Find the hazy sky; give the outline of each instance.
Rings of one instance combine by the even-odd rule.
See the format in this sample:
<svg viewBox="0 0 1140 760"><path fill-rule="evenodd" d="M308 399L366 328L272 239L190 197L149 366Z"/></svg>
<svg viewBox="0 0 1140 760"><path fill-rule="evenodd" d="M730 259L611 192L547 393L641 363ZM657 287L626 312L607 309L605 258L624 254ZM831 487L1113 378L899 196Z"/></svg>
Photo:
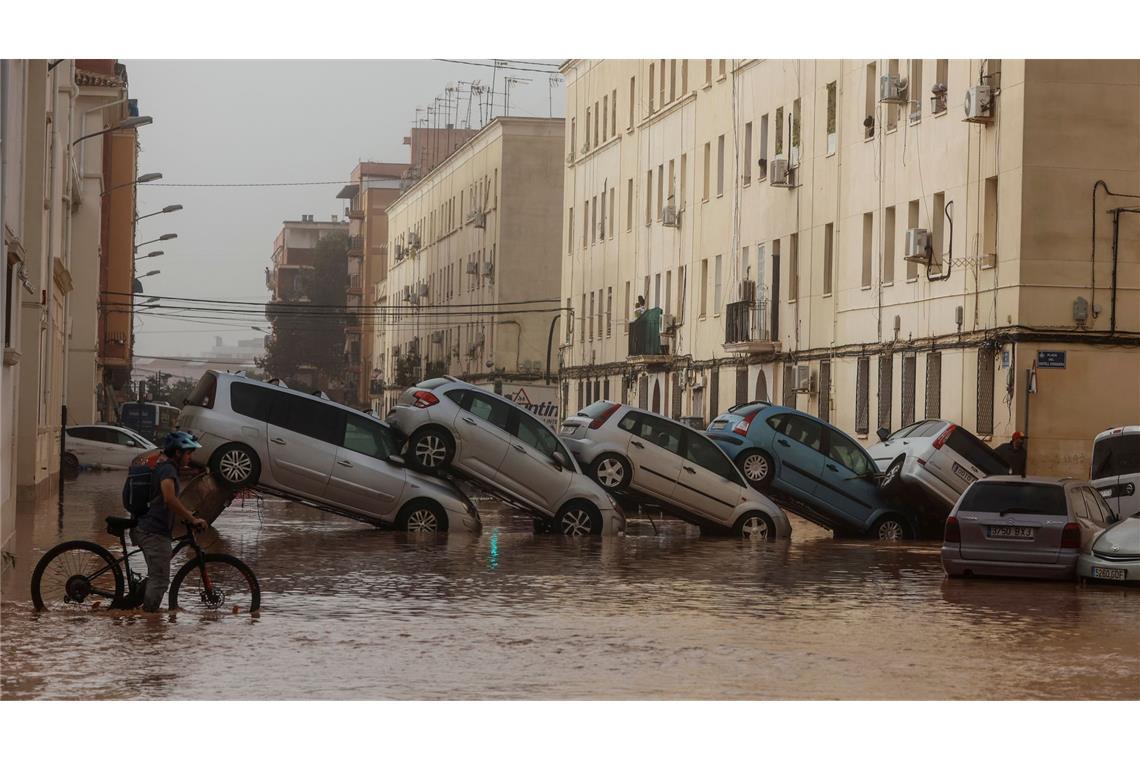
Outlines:
<svg viewBox="0 0 1140 760"><path fill-rule="evenodd" d="M155 123L140 129L139 173L163 172L162 182L139 185L139 215L179 202L185 210L140 220L136 238L140 243L173 231L179 238L143 247L139 253L161 249L165 255L139 261L140 272L160 269L162 274L142 279L145 295L265 302L264 274L282 221L313 213L318 220L343 215L345 201L335 198L341 184L288 187L173 187L161 183L250 183L337 181L344 184L358 160L408 162L410 149L402 143L416 117L416 109L430 105L450 83L478 81L490 85L493 68L429 61L190 61L127 60L130 96L138 99L140 114L153 116ZM220 336L228 343L260 336L248 326L265 322L237 316L234 323L214 326L186 321L202 314L170 319L147 314L137 321L136 354L167 356L199 356ZM499 70L495 114L502 115L502 76L533 79L513 86L511 96L511 115L548 116L552 98L554 117L564 114L562 85L552 91L546 73ZM471 119L477 127L478 106L472 105Z"/></svg>

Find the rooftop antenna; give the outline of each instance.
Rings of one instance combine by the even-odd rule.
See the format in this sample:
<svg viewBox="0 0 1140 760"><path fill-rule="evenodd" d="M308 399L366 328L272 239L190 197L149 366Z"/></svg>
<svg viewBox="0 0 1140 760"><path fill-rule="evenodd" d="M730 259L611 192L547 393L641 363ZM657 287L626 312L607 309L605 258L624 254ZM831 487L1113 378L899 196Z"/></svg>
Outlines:
<svg viewBox="0 0 1140 760"><path fill-rule="evenodd" d="M529 83L533 81L532 79L511 77L507 76L504 80L505 84L505 98L504 115L509 117L510 92L513 86L520 83Z"/></svg>
<svg viewBox="0 0 1140 760"><path fill-rule="evenodd" d="M548 103L549 117L553 118L552 99L553 90L557 88L561 85L563 80L560 75L552 75L548 77Z"/></svg>

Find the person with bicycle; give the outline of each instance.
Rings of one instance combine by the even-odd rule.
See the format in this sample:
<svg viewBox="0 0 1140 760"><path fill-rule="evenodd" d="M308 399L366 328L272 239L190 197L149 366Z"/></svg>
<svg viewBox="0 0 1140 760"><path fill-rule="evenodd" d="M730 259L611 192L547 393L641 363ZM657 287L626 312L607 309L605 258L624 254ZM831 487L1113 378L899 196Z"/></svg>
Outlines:
<svg viewBox="0 0 1140 760"><path fill-rule="evenodd" d="M192 452L202 446L190 435L183 431L174 431L165 437L163 455L158 461L154 474L155 494L146 513L140 517L130 534L132 542L142 551L147 567L147 575L143 605L144 612L157 612L169 586L172 555L173 526L176 519L188 523L194 531L208 527L206 521L195 516L179 498L179 469L189 465Z"/></svg>

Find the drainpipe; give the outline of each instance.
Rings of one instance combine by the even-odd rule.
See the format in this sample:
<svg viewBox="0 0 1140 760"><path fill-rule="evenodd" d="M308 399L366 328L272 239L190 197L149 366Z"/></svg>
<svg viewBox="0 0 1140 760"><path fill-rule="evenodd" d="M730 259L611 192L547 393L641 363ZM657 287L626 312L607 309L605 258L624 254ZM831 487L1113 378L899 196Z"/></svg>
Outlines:
<svg viewBox="0 0 1140 760"><path fill-rule="evenodd" d="M551 382L551 355L554 331L561 314L554 315L549 329L548 340L548 344L546 354L546 361L545 384L550 386Z"/></svg>
<svg viewBox="0 0 1140 760"><path fill-rule="evenodd" d="M1110 335L1114 335L1116 331L1116 308L1118 285L1119 230L1121 213L1140 213L1140 207L1134 208L1118 207L1109 211L1113 216L1112 255L1111 289L1110 312Z"/></svg>

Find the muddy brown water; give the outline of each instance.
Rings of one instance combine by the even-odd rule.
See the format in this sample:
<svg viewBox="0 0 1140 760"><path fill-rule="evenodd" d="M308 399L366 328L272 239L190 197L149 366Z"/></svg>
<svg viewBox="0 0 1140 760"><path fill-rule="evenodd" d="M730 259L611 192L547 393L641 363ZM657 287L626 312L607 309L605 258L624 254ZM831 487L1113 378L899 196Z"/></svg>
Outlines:
<svg viewBox="0 0 1140 760"><path fill-rule="evenodd" d="M65 508L47 502L18 516L18 549L33 559L5 570L0 641L3 699L817 699L1027 699L1140 699L1140 591L1115 587L993 580L949 581L940 570L937 543L882 544L834 540L829 533L794 517L792 541L760 545L706 536L680 522L633 519L626 537L578 539L533 534L529 519L501 505L483 503L484 533L421 539L376 529L281 501L235 503L219 518L202 543L245 558L260 578L264 600L260 616L124 615L104 612L35 614L29 601L28 580L36 557L62 539L87 538L112 546L102 529L103 516L117 513L121 474L84 474L70 486Z"/></svg>

